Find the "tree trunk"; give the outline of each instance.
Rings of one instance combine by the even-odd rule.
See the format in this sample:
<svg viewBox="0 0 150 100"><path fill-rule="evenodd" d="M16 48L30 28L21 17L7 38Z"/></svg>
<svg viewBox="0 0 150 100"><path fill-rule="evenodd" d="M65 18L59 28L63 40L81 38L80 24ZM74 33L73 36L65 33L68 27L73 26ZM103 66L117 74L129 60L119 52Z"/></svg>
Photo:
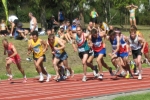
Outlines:
<svg viewBox="0 0 150 100"><path fill-rule="evenodd" d="M79 18L81 25L82 28L85 28L84 18L83 14L83 10L81 8Z"/></svg>
<svg viewBox="0 0 150 100"><path fill-rule="evenodd" d="M41 22L41 29L45 29L46 31L47 27L46 16L45 10L45 6L42 6L41 9L41 14L40 18Z"/></svg>

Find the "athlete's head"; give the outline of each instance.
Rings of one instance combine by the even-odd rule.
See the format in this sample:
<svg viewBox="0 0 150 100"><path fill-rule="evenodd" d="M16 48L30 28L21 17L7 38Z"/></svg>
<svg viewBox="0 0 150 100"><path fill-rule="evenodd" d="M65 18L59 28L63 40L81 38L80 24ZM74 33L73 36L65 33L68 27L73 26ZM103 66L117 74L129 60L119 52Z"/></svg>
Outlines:
<svg viewBox="0 0 150 100"><path fill-rule="evenodd" d="M111 24L109 27L110 30L113 30L114 28Z"/></svg>
<svg viewBox="0 0 150 100"><path fill-rule="evenodd" d="M29 12L28 16L31 18L33 15L33 13L31 12Z"/></svg>
<svg viewBox="0 0 150 100"><path fill-rule="evenodd" d="M89 25L91 27L93 27L93 24L90 20Z"/></svg>
<svg viewBox="0 0 150 100"><path fill-rule="evenodd" d="M64 26L60 26L60 31L63 32L64 30Z"/></svg>
<svg viewBox="0 0 150 100"><path fill-rule="evenodd" d="M136 30L132 28L130 28L130 36L133 40L136 36Z"/></svg>
<svg viewBox="0 0 150 100"><path fill-rule="evenodd" d="M92 37L97 38L98 34L97 33L97 29L93 28L91 31L91 33Z"/></svg>
<svg viewBox="0 0 150 100"><path fill-rule="evenodd" d="M77 34L77 35L81 35L82 34L82 30L81 26L77 26L76 30Z"/></svg>
<svg viewBox="0 0 150 100"><path fill-rule="evenodd" d="M36 42L38 39L38 31L34 31L30 34L32 34L33 41Z"/></svg>
<svg viewBox="0 0 150 100"><path fill-rule="evenodd" d="M55 39L55 35L54 34L50 34L48 37L51 43L54 43Z"/></svg>
<svg viewBox="0 0 150 100"><path fill-rule="evenodd" d="M120 28L116 27L114 27L114 33L115 31L116 35L120 35L121 33Z"/></svg>
<svg viewBox="0 0 150 100"><path fill-rule="evenodd" d="M130 30L131 28L136 30L137 32L137 27L135 25L131 25Z"/></svg>
<svg viewBox="0 0 150 100"><path fill-rule="evenodd" d="M2 41L4 47L7 48L9 43L8 42L8 41L5 37Z"/></svg>
<svg viewBox="0 0 150 100"><path fill-rule="evenodd" d="M47 31L47 35L49 36L52 32L49 28Z"/></svg>
<svg viewBox="0 0 150 100"><path fill-rule="evenodd" d="M115 31L111 30L110 30L108 34L109 34L111 40L112 39L113 40L114 39L116 35Z"/></svg>

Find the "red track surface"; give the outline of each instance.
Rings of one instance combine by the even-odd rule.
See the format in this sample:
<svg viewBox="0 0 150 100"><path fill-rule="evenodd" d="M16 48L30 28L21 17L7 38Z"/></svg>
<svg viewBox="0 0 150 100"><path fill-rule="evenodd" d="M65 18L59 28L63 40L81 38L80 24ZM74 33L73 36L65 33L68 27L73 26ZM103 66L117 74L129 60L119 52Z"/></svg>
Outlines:
<svg viewBox="0 0 150 100"><path fill-rule="evenodd" d="M0 84L0 100L8 100L6 99L13 100L67 100L80 98L84 98L94 96L100 96L112 94L116 93L125 92L143 89L147 89L150 88L150 68L146 68L148 69L143 69L143 79L141 80L137 80L137 76L136 75L134 79L127 79L119 78L118 76L117 80L114 76L110 76L108 72L104 73L104 77L103 81L101 81L97 79L92 79L93 76L90 72L88 75L89 80L87 82L83 82L81 81L82 77L82 74L78 74L73 77L75 78L67 79L66 81L54 82L56 81L51 81L47 83L46 82L40 83L37 79L33 79L33 78L28 79L27 83L22 83L22 80L20 79L9 81L1 81Z"/></svg>

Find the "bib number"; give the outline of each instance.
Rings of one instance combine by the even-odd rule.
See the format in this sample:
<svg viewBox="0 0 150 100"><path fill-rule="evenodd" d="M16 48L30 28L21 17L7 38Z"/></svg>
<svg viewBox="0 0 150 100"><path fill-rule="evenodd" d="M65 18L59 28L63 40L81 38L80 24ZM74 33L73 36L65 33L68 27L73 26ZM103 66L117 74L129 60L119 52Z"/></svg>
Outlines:
<svg viewBox="0 0 150 100"><path fill-rule="evenodd" d="M36 47L33 48L33 49L35 53L39 53L40 51L40 49Z"/></svg>
<svg viewBox="0 0 150 100"><path fill-rule="evenodd" d="M86 50L83 48L78 48L79 53L80 52L84 52Z"/></svg>

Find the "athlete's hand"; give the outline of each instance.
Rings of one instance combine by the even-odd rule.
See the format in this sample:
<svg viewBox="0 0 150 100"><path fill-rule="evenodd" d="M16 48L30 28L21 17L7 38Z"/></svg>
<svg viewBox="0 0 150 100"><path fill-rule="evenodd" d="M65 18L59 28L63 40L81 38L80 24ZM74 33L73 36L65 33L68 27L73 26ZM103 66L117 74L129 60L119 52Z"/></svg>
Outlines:
<svg viewBox="0 0 150 100"><path fill-rule="evenodd" d="M54 50L52 53L53 54L55 54Z"/></svg>
<svg viewBox="0 0 150 100"><path fill-rule="evenodd" d="M142 54L144 51L144 49L142 49L141 52Z"/></svg>
<svg viewBox="0 0 150 100"><path fill-rule="evenodd" d="M54 50L60 50L56 47L54 47Z"/></svg>
<svg viewBox="0 0 150 100"><path fill-rule="evenodd" d="M11 57L7 57L6 60L9 60L10 58Z"/></svg>
<svg viewBox="0 0 150 100"><path fill-rule="evenodd" d="M77 49L74 48L74 52L77 52Z"/></svg>

